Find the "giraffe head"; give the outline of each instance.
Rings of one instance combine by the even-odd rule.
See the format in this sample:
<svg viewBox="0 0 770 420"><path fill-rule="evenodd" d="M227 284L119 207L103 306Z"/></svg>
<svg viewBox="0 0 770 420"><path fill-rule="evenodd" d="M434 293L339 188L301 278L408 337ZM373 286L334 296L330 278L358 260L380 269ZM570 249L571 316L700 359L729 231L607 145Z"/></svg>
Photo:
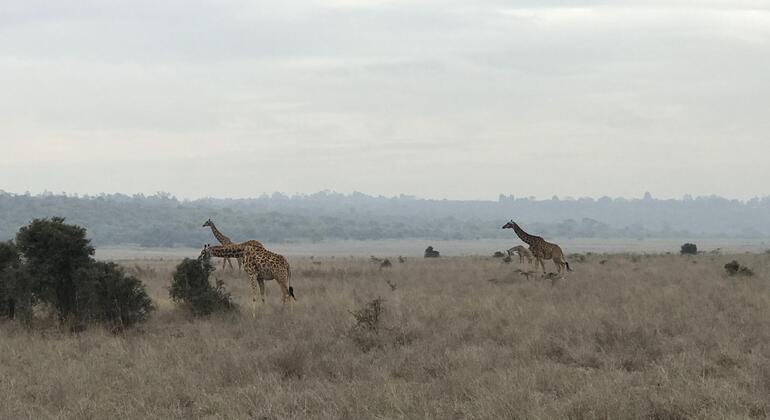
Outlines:
<svg viewBox="0 0 770 420"><path fill-rule="evenodd" d="M513 229L515 225L514 221L512 220L511 220L503 226L502 229Z"/></svg>
<svg viewBox="0 0 770 420"><path fill-rule="evenodd" d="M210 218L201 226L204 227L208 227L213 226L213 223L211 219Z"/></svg>
<svg viewBox="0 0 770 420"><path fill-rule="evenodd" d="M206 258L210 258L211 255L210 244L204 244L204 246L198 258L198 260L201 260Z"/></svg>

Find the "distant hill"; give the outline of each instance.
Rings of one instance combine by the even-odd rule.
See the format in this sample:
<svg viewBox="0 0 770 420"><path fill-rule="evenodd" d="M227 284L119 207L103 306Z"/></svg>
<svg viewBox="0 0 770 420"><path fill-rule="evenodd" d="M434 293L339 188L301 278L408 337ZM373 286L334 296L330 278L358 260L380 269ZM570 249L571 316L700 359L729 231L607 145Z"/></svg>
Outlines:
<svg viewBox="0 0 770 420"><path fill-rule="evenodd" d="M741 201L712 196L671 200L657 200L648 195L641 199L593 198L539 200L502 195L495 201L428 200L409 196L385 197L354 193L348 195L325 191L309 195L288 196L278 193L250 199L217 199L179 200L166 192L150 196L117 194L90 196L13 194L0 191L0 240L12 239L19 228L34 218L60 216L87 228L90 236L96 245L195 246L214 241L208 230L200 226L210 216L222 231L235 240L255 239L271 242L335 239L391 239L395 238L448 239L503 238L513 235L499 228L510 219L516 220L532 233L551 238L567 237L576 238L770 238L770 197Z"/></svg>

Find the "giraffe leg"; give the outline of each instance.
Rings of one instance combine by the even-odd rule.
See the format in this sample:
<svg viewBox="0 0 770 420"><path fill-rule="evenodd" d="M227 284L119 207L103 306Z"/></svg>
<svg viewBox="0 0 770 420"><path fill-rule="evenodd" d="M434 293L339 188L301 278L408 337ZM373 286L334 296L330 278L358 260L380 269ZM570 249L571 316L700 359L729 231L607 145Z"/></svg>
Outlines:
<svg viewBox="0 0 770 420"><path fill-rule="evenodd" d="M223 262L222 269L224 271L226 267L226 263L228 260L228 258L223 258Z"/></svg>
<svg viewBox="0 0 770 420"><path fill-rule="evenodd" d="M287 300L289 300L290 294L288 287L288 277L286 274L276 275L275 278L276 282L278 283L282 291L282 301L285 306Z"/></svg>
<svg viewBox="0 0 770 420"><path fill-rule="evenodd" d="M261 300L264 305L265 302L265 287L264 280L260 277L259 276L257 280L259 288Z"/></svg>
<svg viewBox="0 0 770 420"><path fill-rule="evenodd" d="M543 259L538 257L537 260L541 266L543 271L544 276L546 274L546 270L545 268ZM537 262L536 265L537 267Z"/></svg>
<svg viewBox="0 0 770 420"><path fill-rule="evenodd" d="M243 258L239 257L237 258L238 268L239 274L242 270L242 259Z"/></svg>
<svg viewBox="0 0 770 420"><path fill-rule="evenodd" d="M233 272L234 272L234 267L233 267L231 258L227 258L227 262L230 268L230 271Z"/></svg>
<svg viewBox="0 0 770 420"><path fill-rule="evenodd" d="M566 256L565 258L563 254L558 257L558 261L561 269L564 270L568 271L572 271L569 266L569 264L566 260Z"/></svg>
<svg viewBox="0 0 770 420"><path fill-rule="evenodd" d="M252 288L252 314L253 318L256 318L256 303L257 299L258 281L257 276L255 275L250 274L249 276L251 288Z"/></svg>
<svg viewBox="0 0 770 420"><path fill-rule="evenodd" d="M264 305L265 301L264 297L265 287L264 282L261 278L257 277L256 282L258 286L260 292L262 304L263 303ZM252 312L253 316L253 318L256 318L257 307L257 303L256 288L255 288L252 302L253 302Z"/></svg>

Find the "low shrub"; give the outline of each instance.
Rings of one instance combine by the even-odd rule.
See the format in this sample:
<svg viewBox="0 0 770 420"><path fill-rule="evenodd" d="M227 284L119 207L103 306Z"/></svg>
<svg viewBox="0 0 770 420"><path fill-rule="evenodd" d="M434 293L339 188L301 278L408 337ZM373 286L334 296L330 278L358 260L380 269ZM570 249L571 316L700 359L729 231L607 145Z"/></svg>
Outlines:
<svg viewBox="0 0 770 420"><path fill-rule="evenodd" d="M740 264L735 260L734 260L724 265L724 268L728 276L752 276L754 275L753 271L749 268Z"/></svg>
<svg viewBox="0 0 770 420"><path fill-rule="evenodd" d="M184 259L176 268L169 292L170 296L174 302L184 305L195 316L206 316L216 312L225 312L234 310L236 306L229 292L225 290L224 283L218 279L212 287L209 278L214 269L208 256L204 256L198 259Z"/></svg>
<svg viewBox="0 0 770 420"><path fill-rule="evenodd" d="M696 255L699 253L698 252L696 244L690 243L686 243L681 246L680 253L682 255Z"/></svg>
<svg viewBox="0 0 770 420"><path fill-rule="evenodd" d="M383 314L384 310L383 304L385 299L377 298L367 303L363 308L356 311L350 311L356 321L356 323L353 328L376 332L379 331L381 315Z"/></svg>
<svg viewBox="0 0 770 420"><path fill-rule="evenodd" d="M361 309L354 311L349 311L355 320L355 324L351 328L348 335L354 342L359 349L364 352L368 352L375 348L380 348L384 346L385 340L380 336L381 326L381 320L384 310L384 299L380 298L376 298L364 305Z"/></svg>
<svg viewBox="0 0 770 420"><path fill-rule="evenodd" d="M440 252L436 250L431 246L430 246L425 249L424 256L426 258L439 258L440 256Z"/></svg>
<svg viewBox="0 0 770 420"><path fill-rule="evenodd" d="M104 322L115 331L124 329L146 320L150 313L154 308L152 302L140 280L133 276L126 274L121 267L111 262L94 262L76 273L82 284L78 298L83 306L81 320L88 322Z"/></svg>

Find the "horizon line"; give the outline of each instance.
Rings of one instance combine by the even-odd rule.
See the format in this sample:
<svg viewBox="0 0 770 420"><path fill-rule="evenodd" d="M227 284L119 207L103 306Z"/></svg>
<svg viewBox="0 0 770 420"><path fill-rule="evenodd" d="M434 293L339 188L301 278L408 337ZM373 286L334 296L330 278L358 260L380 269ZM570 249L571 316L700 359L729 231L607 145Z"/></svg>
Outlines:
<svg viewBox="0 0 770 420"><path fill-rule="evenodd" d="M182 202L191 202L205 200L253 200L271 198L277 195L290 199L296 198L309 197L320 194L337 195L345 197L352 197L356 195L361 195L371 198L398 199L409 199L427 201L484 202L499 202L507 199L537 201L572 201L589 200L596 201L604 199L616 200L639 201L647 200L664 201L683 201L714 198L745 203L755 200L770 199L770 194L764 195L757 195L744 199L727 197L715 194L701 195L684 194L680 197L657 197L646 191L641 197L607 196L582 196L578 197L553 195L549 198L534 196L518 196L514 194L499 193L497 199L478 199L436 198L421 197L416 195L403 193L391 196L380 194L372 194L359 191L343 192L327 189L309 193L295 192L291 194L279 191L274 191L270 193L263 192L253 196L237 197L219 197L215 196L181 197L167 191L160 190L152 193L140 192L125 193L127 192L69 193L65 191L57 192L45 190L33 193L28 190L21 192L8 191L0 188L0 195L40 197L50 197L87 198L105 196L115 196L120 195L132 198L139 196L147 198L163 196Z"/></svg>

